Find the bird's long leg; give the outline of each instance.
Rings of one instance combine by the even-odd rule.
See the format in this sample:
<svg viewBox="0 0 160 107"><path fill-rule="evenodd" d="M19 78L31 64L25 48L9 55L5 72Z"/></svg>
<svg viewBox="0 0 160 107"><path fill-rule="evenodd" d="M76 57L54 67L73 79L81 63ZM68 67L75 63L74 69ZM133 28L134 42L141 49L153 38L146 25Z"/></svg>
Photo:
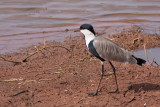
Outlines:
<svg viewBox="0 0 160 107"><path fill-rule="evenodd" d="M97 89L95 93L87 93L90 95L94 96L98 95L98 91L100 86L100 84L104 75L104 62L100 62L102 63L102 71L100 79L98 85Z"/></svg>
<svg viewBox="0 0 160 107"><path fill-rule="evenodd" d="M111 66L113 70L115 79L116 85L116 89L113 91L109 91L112 93L114 93L119 92L117 80L115 67L113 65L109 60L109 63Z"/></svg>

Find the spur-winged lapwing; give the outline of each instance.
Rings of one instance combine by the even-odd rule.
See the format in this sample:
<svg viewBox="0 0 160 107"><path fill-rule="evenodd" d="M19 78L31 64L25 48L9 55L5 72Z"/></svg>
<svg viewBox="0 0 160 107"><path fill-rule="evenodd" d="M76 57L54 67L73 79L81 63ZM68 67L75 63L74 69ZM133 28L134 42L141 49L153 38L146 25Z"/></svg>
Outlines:
<svg viewBox="0 0 160 107"><path fill-rule="evenodd" d="M85 37L85 39L86 45L88 49L93 55L99 59L100 59L102 66L102 70L101 77L99 81L97 89L95 93L91 93L89 94L94 96L98 94L99 87L102 79L104 75L104 61L108 61L111 66L113 70L114 76L115 77L116 89L113 91L110 92L117 92L119 91L117 81L116 75L116 71L115 68L111 62L111 61L126 62L133 64L137 64L141 66L143 65L141 64L145 64L146 61L140 58L135 57L132 53L124 49L120 46L111 40L106 38L102 36L96 36L96 34L92 26L93 25L88 24L84 24L80 26L80 31Z"/></svg>

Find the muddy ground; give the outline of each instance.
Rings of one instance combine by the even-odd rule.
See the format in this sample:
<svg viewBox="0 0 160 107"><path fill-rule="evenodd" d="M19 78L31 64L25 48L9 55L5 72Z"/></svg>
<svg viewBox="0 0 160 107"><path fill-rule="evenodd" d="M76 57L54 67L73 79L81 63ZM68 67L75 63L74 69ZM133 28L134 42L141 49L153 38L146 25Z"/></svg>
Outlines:
<svg viewBox="0 0 160 107"><path fill-rule="evenodd" d="M86 93L95 92L98 82L100 78L101 70L101 66L100 61L91 55L88 51L85 45L85 42L82 36L77 37L73 37L67 38L64 42L60 43L54 41L46 42L45 46L49 46L48 47L28 58L24 62L20 63L15 63L6 61L2 58L9 60L16 61L20 62L32 53L39 49L43 49L43 44L40 44L35 47L31 46L27 48L20 49L17 53L9 53L1 55L0 64L0 107L65 107L132 107L156 107L160 106L160 66L152 66L147 64L142 66L128 64L124 63L114 62L113 63L116 69L120 93L109 93L109 91L115 89L115 83L113 75L109 75L104 77L101 84L98 96L90 96ZM125 31L118 34L111 35L107 36L112 39L126 49L131 50L139 49L143 49L145 43L147 48L154 47L160 47L160 36L154 35L149 35L143 34L138 31L131 31L125 32ZM112 71L111 67L109 66L108 62L105 62L105 75ZM61 47L54 47L57 46L64 46L67 48Z"/></svg>

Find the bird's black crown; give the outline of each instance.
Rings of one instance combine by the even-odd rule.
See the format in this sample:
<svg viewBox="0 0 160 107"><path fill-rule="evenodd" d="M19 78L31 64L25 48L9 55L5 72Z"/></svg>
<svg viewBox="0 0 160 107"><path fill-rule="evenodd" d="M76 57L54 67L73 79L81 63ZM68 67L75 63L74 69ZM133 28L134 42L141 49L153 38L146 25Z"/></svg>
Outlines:
<svg viewBox="0 0 160 107"><path fill-rule="evenodd" d="M84 24L80 26L80 30L85 29L86 29L90 31L95 35L95 32L92 25L88 24Z"/></svg>

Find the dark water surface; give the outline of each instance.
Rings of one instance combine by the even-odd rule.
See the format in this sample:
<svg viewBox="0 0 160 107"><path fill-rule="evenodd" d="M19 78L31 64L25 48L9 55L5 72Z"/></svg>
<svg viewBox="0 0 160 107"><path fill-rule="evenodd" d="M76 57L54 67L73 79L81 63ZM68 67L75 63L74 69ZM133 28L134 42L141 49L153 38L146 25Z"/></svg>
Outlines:
<svg viewBox="0 0 160 107"><path fill-rule="evenodd" d="M160 33L160 0L1 0L0 3L0 53L9 52L15 51L16 49L38 43L39 42L43 42L43 39L50 40L55 40L60 41L64 39L64 37L71 35L79 35L79 33L73 33L72 29L77 29L81 24L86 23L90 23L95 26L96 30L102 30L106 32L106 35L112 33L116 33L122 27L127 27L133 25L138 25L144 29L146 33ZM65 28L71 30L70 32L65 32Z"/></svg>

